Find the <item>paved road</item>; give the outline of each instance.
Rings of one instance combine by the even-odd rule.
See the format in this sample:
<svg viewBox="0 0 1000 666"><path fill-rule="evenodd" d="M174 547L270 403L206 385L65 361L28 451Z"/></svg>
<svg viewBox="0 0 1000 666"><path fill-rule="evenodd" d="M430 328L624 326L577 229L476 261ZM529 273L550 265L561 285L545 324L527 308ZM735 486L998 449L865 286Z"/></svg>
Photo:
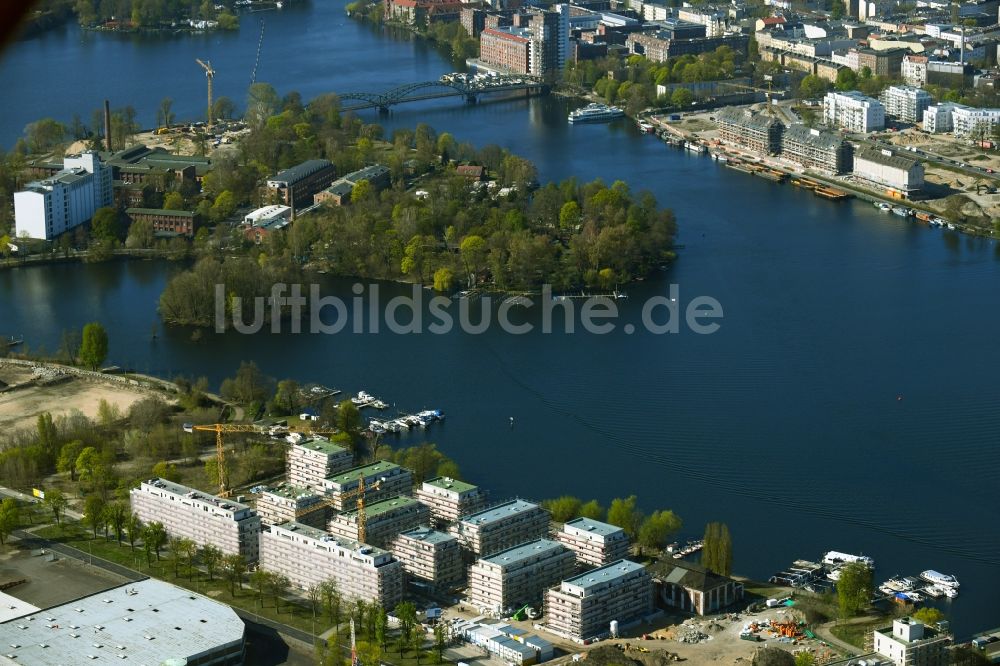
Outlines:
<svg viewBox="0 0 1000 666"><path fill-rule="evenodd" d="M12 489L0 486L0 494L31 504L40 502L37 498ZM79 521L83 519L83 515L67 507L62 510L62 516L72 518Z"/></svg>

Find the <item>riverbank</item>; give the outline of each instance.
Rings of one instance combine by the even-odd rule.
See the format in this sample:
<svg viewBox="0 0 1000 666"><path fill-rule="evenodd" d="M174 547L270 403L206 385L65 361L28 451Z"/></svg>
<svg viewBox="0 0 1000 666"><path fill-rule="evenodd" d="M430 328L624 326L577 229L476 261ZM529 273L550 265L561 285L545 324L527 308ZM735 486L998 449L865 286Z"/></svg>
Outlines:
<svg viewBox="0 0 1000 666"><path fill-rule="evenodd" d="M659 131L667 131L681 140L706 146L714 155L751 164L759 165L785 173L792 177L808 178L828 187L847 192L851 196L874 204L885 203L891 206L901 206L941 218L952 225L949 230L961 232L966 235L987 238L996 238L996 229L966 222L949 214L951 207L947 199L955 193L947 188L944 195L936 198L908 199L898 199L862 186L849 175L838 176L804 167L797 163L777 156L760 154L737 145L721 141L713 116L716 110L686 114L676 119L666 119L661 116L650 116L647 120ZM928 162L927 171L936 171L940 166Z"/></svg>

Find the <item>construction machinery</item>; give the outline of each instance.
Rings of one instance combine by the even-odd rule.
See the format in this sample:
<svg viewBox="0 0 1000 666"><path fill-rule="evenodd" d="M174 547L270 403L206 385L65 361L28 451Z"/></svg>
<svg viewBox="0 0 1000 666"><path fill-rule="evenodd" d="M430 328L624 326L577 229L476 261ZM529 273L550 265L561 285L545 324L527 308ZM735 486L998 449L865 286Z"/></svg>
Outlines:
<svg viewBox="0 0 1000 666"><path fill-rule="evenodd" d="M205 70L207 81L207 129L211 131L213 124L212 120L213 108L213 80L216 72L211 66L210 61L206 62L196 58L196 62Z"/></svg>

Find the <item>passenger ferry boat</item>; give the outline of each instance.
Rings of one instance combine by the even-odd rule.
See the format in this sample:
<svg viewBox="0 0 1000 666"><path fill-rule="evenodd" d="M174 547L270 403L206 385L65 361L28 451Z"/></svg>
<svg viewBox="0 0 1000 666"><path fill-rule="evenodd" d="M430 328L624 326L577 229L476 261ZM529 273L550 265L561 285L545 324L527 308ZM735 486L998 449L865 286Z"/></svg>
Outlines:
<svg viewBox="0 0 1000 666"><path fill-rule="evenodd" d="M960 585L956 577L952 575L943 574L934 570L926 570L920 574L920 578L923 580L938 586L948 588L958 588Z"/></svg>
<svg viewBox="0 0 1000 666"><path fill-rule="evenodd" d="M625 115L623 110L617 107L596 103L592 103L582 108L572 111L568 116L568 122L573 123L598 122L604 122L619 118Z"/></svg>

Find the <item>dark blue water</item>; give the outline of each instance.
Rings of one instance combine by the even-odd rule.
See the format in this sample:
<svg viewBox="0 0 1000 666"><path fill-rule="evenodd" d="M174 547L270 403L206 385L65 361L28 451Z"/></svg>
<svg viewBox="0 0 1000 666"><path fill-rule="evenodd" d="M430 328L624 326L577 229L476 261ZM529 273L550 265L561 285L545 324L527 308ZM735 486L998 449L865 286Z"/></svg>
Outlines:
<svg viewBox="0 0 1000 666"><path fill-rule="evenodd" d="M943 605L962 636L995 625L1000 614L1000 502L996 491L998 404L995 375L1000 358L994 339L1000 327L996 285L1000 272L996 244L902 222L861 203L834 204L787 185L768 184L636 133L628 124L570 127L565 122L566 107L555 98L464 106L453 101L399 109L383 121L389 128L425 122L478 145L495 141L535 161L543 179L620 179L649 190L676 211L681 227L682 258L666 273L629 287L620 321L637 322L644 299L679 284L681 305L702 294L721 301L726 315L715 335L575 334L509 336L493 328L484 335L207 335L195 343L188 330L168 329L151 342L158 295L174 266L159 263L53 266L0 272L0 333L23 333L32 346L58 347L61 331L99 318L110 328L113 362L161 375L206 375L216 382L250 358L271 374L375 393L404 408L442 407L449 419L428 435L459 462L466 476L502 496L539 498L568 493L601 499L636 493L644 509L673 508L696 534L708 520L726 520L734 533L736 571L765 578L797 557L815 558L828 549L867 553L877 559L879 579L933 568L958 575L963 584L960 598ZM434 49L345 21L337 3L315 3L295 12L269 13L261 79L308 96L330 88L364 90L437 77L451 67ZM178 111L198 112L204 83L192 58L211 57L223 92L244 88L256 46L256 30L245 28L239 35L184 38L143 45L127 37L81 35L73 29L18 46L0 69L0 82L13 85L11 65L33 49L66 59L136 55L116 94L151 114L162 94L174 94ZM41 97L33 81L19 86L30 113L3 106L3 128L66 108ZM160 83L147 91L133 73L155 71ZM381 284L382 294L408 293L408 287ZM326 288L350 296L347 282L331 282Z"/></svg>

